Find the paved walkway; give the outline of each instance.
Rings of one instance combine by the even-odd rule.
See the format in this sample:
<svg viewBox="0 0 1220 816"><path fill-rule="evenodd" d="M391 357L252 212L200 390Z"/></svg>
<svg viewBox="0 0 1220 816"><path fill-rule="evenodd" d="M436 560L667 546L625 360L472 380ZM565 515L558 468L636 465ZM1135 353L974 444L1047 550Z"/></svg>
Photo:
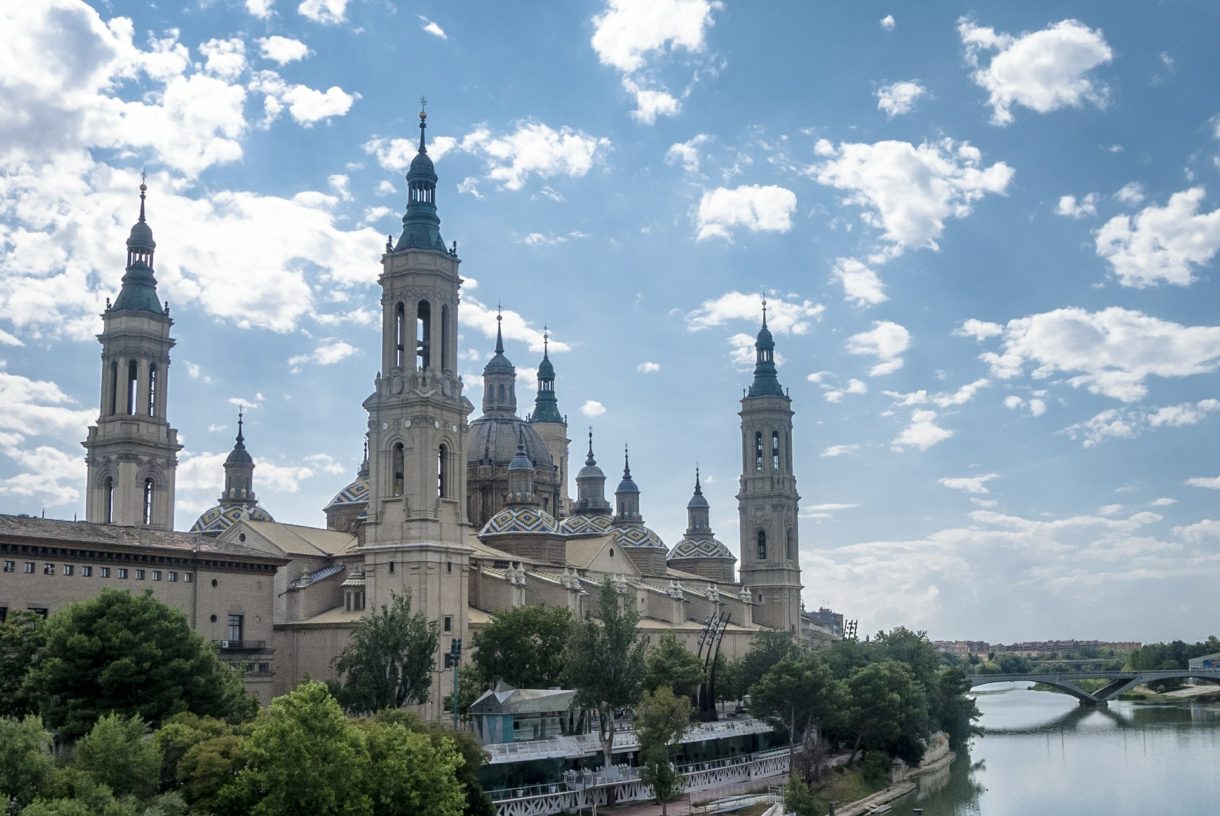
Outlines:
<svg viewBox="0 0 1220 816"><path fill-rule="evenodd" d="M743 795L752 791L764 790L769 787L785 785L789 776L785 773L753 780L747 783L737 783L719 788L697 791L690 794L683 794L676 800L669 803L667 809L668 816L686 816L703 813L702 807L692 806L693 802L700 803L715 799L738 795ZM652 803L630 803L609 808L604 806L597 808L600 816L660 816L662 809L661 805ZM587 808L584 813L589 814Z"/></svg>

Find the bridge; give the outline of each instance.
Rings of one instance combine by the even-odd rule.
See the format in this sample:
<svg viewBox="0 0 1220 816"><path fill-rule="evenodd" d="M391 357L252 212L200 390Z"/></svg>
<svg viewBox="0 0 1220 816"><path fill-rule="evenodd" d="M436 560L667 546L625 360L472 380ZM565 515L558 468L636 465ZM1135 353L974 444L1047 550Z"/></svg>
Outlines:
<svg viewBox="0 0 1220 816"><path fill-rule="evenodd" d="M1176 679L1194 679L1220 684L1220 669L1184 669L1111 671L1083 669L1071 672L991 674L969 675L971 688L994 683L1011 682L1030 682L1044 684L1063 691L1079 700L1082 706L1105 707L1110 700L1138 685L1156 681ZM1103 679L1109 681L1095 692L1084 691L1075 681L1080 679Z"/></svg>

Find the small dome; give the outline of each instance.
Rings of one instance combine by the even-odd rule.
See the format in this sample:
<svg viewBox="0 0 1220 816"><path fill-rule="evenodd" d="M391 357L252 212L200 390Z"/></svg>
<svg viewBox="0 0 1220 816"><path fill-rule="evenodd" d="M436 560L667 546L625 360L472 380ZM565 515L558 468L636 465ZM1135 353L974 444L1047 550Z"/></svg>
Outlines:
<svg viewBox="0 0 1220 816"><path fill-rule="evenodd" d="M523 438L525 443L525 453L539 472L549 472L554 466L554 462L538 432L527 422L516 417L485 416L471 422L465 448L468 463L499 465L507 466L514 458L517 451L519 438ZM484 461L485 452L489 455L491 461Z"/></svg>
<svg viewBox="0 0 1220 816"><path fill-rule="evenodd" d="M234 466L238 465L249 466L253 466L254 462L251 456L242 443L238 443L225 460L225 466Z"/></svg>
<svg viewBox="0 0 1220 816"><path fill-rule="evenodd" d="M709 504L707 500L701 492L696 492L688 502L687 508L708 508Z"/></svg>
<svg viewBox="0 0 1220 816"><path fill-rule="evenodd" d="M340 491L323 510L327 510L344 506L367 505L369 496L369 484L367 478L358 478Z"/></svg>
<svg viewBox="0 0 1220 816"><path fill-rule="evenodd" d="M624 477L616 489L616 493L623 493L627 492L632 493L640 493L640 490L629 474L625 474Z"/></svg>
<svg viewBox="0 0 1220 816"><path fill-rule="evenodd" d="M152 230L146 221L138 221L131 229L127 244L128 249L141 249L150 250L155 248Z"/></svg>
<svg viewBox="0 0 1220 816"><path fill-rule="evenodd" d="M605 479L605 475L601 468L595 464L586 464L577 474L577 479Z"/></svg>
<svg viewBox="0 0 1220 816"><path fill-rule="evenodd" d="M435 176L434 164L430 157L427 153L419 152L413 159L409 167L409 177L414 177L420 175L430 175Z"/></svg>
<svg viewBox="0 0 1220 816"><path fill-rule="evenodd" d="M654 548L667 549L663 542L657 534L649 528L642 525L634 524L615 528L614 541L622 547L645 548Z"/></svg>
<svg viewBox="0 0 1220 816"><path fill-rule="evenodd" d="M479 533L480 537L494 535L529 533L557 534L560 526L552 515L538 508L526 506L504 508L498 512L487 522Z"/></svg>
<svg viewBox="0 0 1220 816"><path fill-rule="evenodd" d="M613 527L611 515L574 515L566 518L560 523L560 532L565 535L570 536L601 535L611 531Z"/></svg>
<svg viewBox="0 0 1220 816"><path fill-rule="evenodd" d="M668 560L703 558L737 561L726 545L714 538L708 537L700 537L698 538L685 538L676 544L668 556Z"/></svg>
<svg viewBox="0 0 1220 816"><path fill-rule="evenodd" d="M190 532L211 536L219 536L237 522L243 519L254 521L274 521L273 517L257 504L252 507L246 507L239 505L217 505L206 511L199 517L191 527Z"/></svg>
<svg viewBox="0 0 1220 816"><path fill-rule="evenodd" d="M486 365L484 369L484 375L498 373L511 374L515 375L515 367L502 352L497 352Z"/></svg>
<svg viewBox="0 0 1220 816"><path fill-rule="evenodd" d="M541 380L555 380L555 372L554 367L548 357L544 357L538 368L537 377Z"/></svg>

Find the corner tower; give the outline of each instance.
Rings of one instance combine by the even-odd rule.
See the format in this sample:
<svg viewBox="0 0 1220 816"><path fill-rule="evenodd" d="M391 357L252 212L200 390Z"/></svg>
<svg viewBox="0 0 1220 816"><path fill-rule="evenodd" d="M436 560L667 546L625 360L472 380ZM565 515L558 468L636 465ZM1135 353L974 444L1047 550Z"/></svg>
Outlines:
<svg viewBox="0 0 1220 816"><path fill-rule="evenodd" d="M763 323L756 340L756 364L753 382L741 402L742 472L738 496L740 525L740 579L753 595L755 623L778 630L799 633L801 583L797 518L799 498L792 466L792 417L791 400L779 384L774 359L774 341L766 323L766 304L763 300Z"/></svg>
<svg viewBox="0 0 1220 816"><path fill-rule="evenodd" d="M549 332L544 328L544 355L537 372L538 386L534 409L529 418L531 425L543 440L556 469L556 492L552 505L555 516L562 517L570 513L571 502L568 490L568 465L570 440L567 436L567 421L559 411L555 386L555 370L549 358Z"/></svg>
<svg viewBox="0 0 1220 816"><path fill-rule="evenodd" d="M466 622L469 549L466 540L466 486L462 471L468 416L474 407L462 394L463 385L457 371L457 313L461 283L456 246L447 249L440 235L436 204L437 175L426 148L426 112L420 111L420 146L406 177L410 194L398 243L387 241L379 280L382 290L382 360L374 391L362 404L368 412L368 497L366 522L360 527L368 605L374 609L390 603L391 596L411 592L414 609L442 624L442 631L461 638ZM439 705L443 671L438 659L431 705ZM447 634L439 652L449 649Z"/></svg>
<svg viewBox="0 0 1220 816"><path fill-rule="evenodd" d="M85 442L87 470L86 521L169 530L173 527L177 452L182 448L166 418L170 350L174 345L168 306L159 302L153 265L155 242L145 216L146 183L141 179L139 216L127 241L127 263L120 292L113 305L108 301L103 317L103 332L97 337L102 346L101 403L97 424L89 428Z"/></svg>

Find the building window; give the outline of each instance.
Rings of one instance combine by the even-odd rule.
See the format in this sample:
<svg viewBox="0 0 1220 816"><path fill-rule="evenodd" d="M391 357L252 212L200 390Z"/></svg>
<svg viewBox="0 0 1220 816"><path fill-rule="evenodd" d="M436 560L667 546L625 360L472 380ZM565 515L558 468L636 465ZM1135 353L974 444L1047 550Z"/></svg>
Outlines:
<svg viewBox="0 0 1220 816"><path fill-rule="evenodd" d="M55 575L55 563L44 563L43 573L46 575Z"/></svg>
<svg viewBox="0 0 1220 816"><path fill-rule="evenodd" d="M446 569L447 573L451 574L452 572L452 562L446 562Z"/></svg>
<svg viewBox="0 0 1220 816"><path fill-rule="evenodd" d="M761 530L757 534L757 556L758 560L767 560L767 547L766 532Z"/></svg>
<svg viewBox="0 0 1220 816"><path fill-rule="evenodd" d="M158 366L154 363L151 363L149 369L149 384L147 406L147 416L152 417L157 417Z"/></svg>
<svg viewBox="0 0 1220 816"><path fill-rule="evenodd" d="M153 570L151 574L151 581L161 581L161 570Z"/></svg>
<svg viewBox="0 0 1220 816"><path fill-rule="evenodd" d="M114 481L112 477L107 476L103 483L104 503L104 522L108 524L113 522Z"/></svg>
<svg viewBox="0 0 1220 816"><path fill-rule="evenodd" d="M117 579L128 579L128 568L117 568Z"/></svg>
<svg viewBox="0 0 1220 816"><path fill-rule="evenodd" d="M452 369L454 365L450 362L449 343L449 309L448 305L443 305L441 311L441 355L440 362L442 371Z"/></svg>
<svg viewBox="0 0 1220 816"><path fill-rule="evenodd" d="M107 413L112 416L117 413L117 402L118 380L119 375L117 361L112 361L110 367L110 389L108 411Z"/></svg>
<svg viewBox="0 0 1220 816"><path fill-rule="evenodd" d="M33 574L35 571L35 562L24 562L23 570L25 574Z"/></svg>
<svg viewBox="0 0 1220 816"><path fill-rule="evenodd" d="M448 447L443 444L438 448L437 465L437 482L438 496L442 498L447 498L449 494L448 485Z"/></svg>
<svg viewBox="0 0 1220 816"><path fill-rule="evenodd" d="M153 513L153 504L154 484L153 479L150 477L145 479L143 495L143 522L146 526L152 523Z"/></svg>
<svg viewBox="0 0 1220 816"><path fill-rule="evenodd" d="M395 562L391 561L388 564L388 572L392 575L395 571Z"/></svg>
<svg viewBox="0 0 1220 816"><path fill-rule="evenodd" d="M183 583L193 583L193 575L190 573L184 573L183 578Z"/></svg>
<svg viewBox="0 0 1220 816"><path fill-rule="evenodd" d="M755 471L763 471L763 437L761 432L756 432L755 437Z"/></svg>
<svg viewBox="0 0 1220 816"><path fill-rule="evenodd" d="M81 569L81 577L92 577L92 566L84 565Z"/></svg>
<svg viewBox="0 0 1220 816"><path fill-rule="evenodd" d="M786 533L786 558L789 560L795 560L795 548L793 531L790 527Z"/></svg>
<svg viewBox="0 0 1220 816"><path fill-rule="evenodd" d="M15 562L11 560L4 560L3 565L3 572L9 573L11 572L15 572Z"/></svg>
<svg viewBox="0 0 1220 816"><path fill-rule="evenodd" d="M400 368L404 365L405 347L405 309L404 304L400 302L396 305L394 315L394 366Z"/></svg>
<svg viewBox="0 0 1220 816"><path fill-rule="evenodd" d="M144 569L136 569L136 580L145 580L146 575Z"/></svg>
<svg viewBox="0 0 1220 816"><path fill-rule="evenodd" d="M452 616L448 616L448 615L443 617L443 632L452 632Z"/></svg>
<svg viewBox="0 0 1220 816"><path fill-rule="evenodd" d="M28 607L28 611L40 616L45 620L48 616L48 608L42 607Z"/></svg>
<svg viewBox="0 0 1220 816"><path fill-rule="evenodd" d="M128 364L127 381L126 389L127 397L126 413L133 416L136 412L136 400L138 377L138 365L136 360L130 360Z"/></svg>
<svg viewBox="0 0 1220 816"><path fill-rule="evenodd" d="M244 616L240 614L229 614L227 626L227 640L234 642L238 642L243 641Z"/></svg>
<svg viewBox="0 0 1220 816"><path fill-rule="evenodd" d="M430 366L430 343L431 309L430 304L427 300L419 302L417 309L416 332L416 347L417 367L421 370L427 370Z"/></svg>
<svg viewBox="0 0 1220 816"><path fill-rule="evenodd" d="M772 468L775 472L780 470L780 436L778 431L772 431Z"/></svg>
<svg viewBox="0 0 1220 816"><path fill-rule="evenodd" d="M108 567L99 567L99 577L104 578L109 578L112 570Z"/></svg>
<svg viewBox="0 0 1220 816"><path fill-rule="evenodd" d="M405 472L405 451L402 442L395 444L392 450L391 461L391 468L392 496L402 496L404 492Z"/></svg>
<svg viewBox="0 0 1220 816"><path fill-rule="evenodd" d="M168 582L178 582L178 573L175 571L169 571L167 576Z"/></svg>
<svg viewBox="0 0 1220 816"><path fill-rule="evenodd" d="M7 620L7 614L8 608L6 607L0 607L0 624Z"/></svg>
<svg viewBox="0 0 1220 816"><path fill-rule="evenodd" d="M72 576L74 573L74 566L70 564L64 564L61 568L61 574L67 576Z"/></svg>

